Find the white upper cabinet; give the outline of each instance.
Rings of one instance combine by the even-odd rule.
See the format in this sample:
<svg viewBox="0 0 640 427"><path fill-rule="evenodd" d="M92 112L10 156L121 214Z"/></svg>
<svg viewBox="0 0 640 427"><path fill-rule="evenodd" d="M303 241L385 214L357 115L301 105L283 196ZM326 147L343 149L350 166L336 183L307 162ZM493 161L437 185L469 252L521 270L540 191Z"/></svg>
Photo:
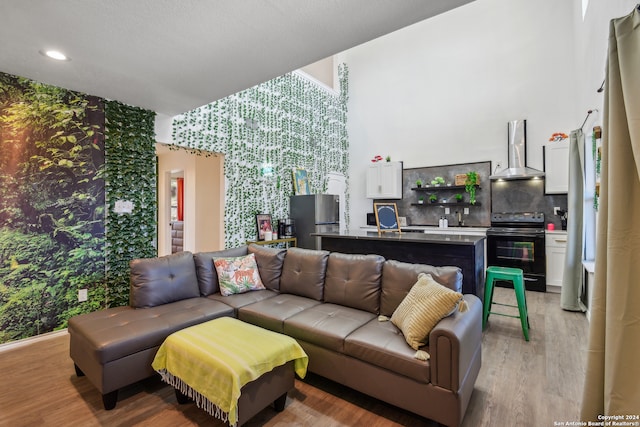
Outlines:
<svg viewBox="0 0 640 427"><path fill-rule="evenodd" d="M561 141L547 144L544 147L545 181L545 194L564 194L568 193L569 171L569 139Z"/></svg>
<svg viewBox="0 0 640 427"><path fill-rule="evenodd" d="M367 170L366 197L376 199L402 199L402 162L377 162L370 165Z"/></svg>

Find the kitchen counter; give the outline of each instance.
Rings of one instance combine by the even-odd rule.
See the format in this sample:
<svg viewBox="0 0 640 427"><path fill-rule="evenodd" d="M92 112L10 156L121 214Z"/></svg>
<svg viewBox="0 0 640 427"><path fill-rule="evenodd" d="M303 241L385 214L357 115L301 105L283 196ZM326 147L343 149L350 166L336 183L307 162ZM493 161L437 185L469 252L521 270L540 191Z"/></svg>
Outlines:
<svg viewBox="0 0 640 427"><path fill-rule="evenodd" d="M451 244L471 245L484 240L484 236L464 235L460 235L443 232L439 234L403 232L405 233L389 232L384 232L379 235L377 231L362 230L348 231L341 232L314 233L313 236L352 239L377 240L388 240L409 242ZM439 229L443 231L448 229Z"/></svg>
<svg viewBox="0 0 640 427"><path fill-rule="evenodd" d="M441 228L437 226L415 225L401 227L402 232L416 232L436 234L442 234L465 235L463 234L482 236L486 236L487 227L450 226L445 228ZM370 231L377 231L377 226L364 226L360 229Z"/></svg>
<svg viewBox="0 0 640 427"><path fill-rule="evenodd" d="M470 293L482 298L484 291L485 236L461 235L442 233L435 234L414 232L399 233L387 232L378 235L378 231L362 230L341 232L319 233L312 234L321 239L321 248L329 251L354 254L379 254L387 259L405 262L427 264L437 266L457 266L461 268L463 276L463 293Z"/></svg>

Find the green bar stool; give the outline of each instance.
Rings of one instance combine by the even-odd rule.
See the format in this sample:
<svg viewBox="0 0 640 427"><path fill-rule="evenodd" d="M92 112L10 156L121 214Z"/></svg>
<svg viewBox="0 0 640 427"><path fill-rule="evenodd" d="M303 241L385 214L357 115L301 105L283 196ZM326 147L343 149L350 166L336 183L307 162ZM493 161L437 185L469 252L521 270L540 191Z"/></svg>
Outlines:
<svg viewBox="0 0 640 427"><path fill-rule="evenodd" d="M489 314L501 315L520 319L525 340L529 342L529 333L528 335L529 326L523 273L522 269L516 268L489 266L486 272L486 281L484 297L483 318L483 330L488 320ZM491 307L493 303L494 280L499 280L512 281L517 299L517 308L519 309L519 316L512 315L503 313L499 313L491 311ZM496 305L500 305L512 307L516 307L514 305L495 302Z"/></svg>

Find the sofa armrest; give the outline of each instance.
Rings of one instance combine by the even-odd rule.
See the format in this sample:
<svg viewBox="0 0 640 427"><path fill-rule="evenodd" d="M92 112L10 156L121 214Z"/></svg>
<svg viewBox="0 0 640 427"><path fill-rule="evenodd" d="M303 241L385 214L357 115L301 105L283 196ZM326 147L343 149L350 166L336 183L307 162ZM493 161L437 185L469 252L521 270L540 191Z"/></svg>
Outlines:
<svg viewBox="0 0 640 427"><path fill-rule="evenodd" d="M429 348L432 384L441 387L457 392L461 387L467 375L474 366L480 363L482 332L482 304L479 298L471 294L466 294L464 298L468 306L468 311L463 313L457 312L441 320L432 330L429 337Z"/></svg>

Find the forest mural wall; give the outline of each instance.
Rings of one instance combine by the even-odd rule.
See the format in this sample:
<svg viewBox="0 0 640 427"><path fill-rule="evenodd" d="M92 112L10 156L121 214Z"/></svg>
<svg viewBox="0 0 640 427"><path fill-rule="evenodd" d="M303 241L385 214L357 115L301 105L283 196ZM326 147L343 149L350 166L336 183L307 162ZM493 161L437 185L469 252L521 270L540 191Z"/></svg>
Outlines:
<svg viewBox="0 0 640 427"><path fill-rule="evenodd" d="M65 323L69 316L80 311L77 295L77 289L91 289L97 296L104 287L104 136L104 121L103 104L100 99L0 73L0 326L0 342L27 337L52 330ZM99 295L90 304L96 306L101 304Z"/></svg>
<svg viewBox="0 0 640 427"><path fill-rule="evenodd" d="M26 79L0 73L0 343L28 337L65 327L69 317L111 305L126 305L128 292L122 290L123 275L128 276L128 265L123 266L121 258L153 255L153 231L130 237L131 227L120 224L135 222L138 229L155 225L155 160L152 140L154 113ZM104 202L115 197L136 201L139 210L130 219L111 215ZM105 163L105 105L111 113L111 130L106 133L114 155ZM78 289L88 290L88 301L78 302ZM140 165L141 160L151 164Z"/></svg>
<svg viewBox="0 0 640 427"><path fill-rule="evenodd" d="M296 73L287 74L176 117L173 122L173 142L179 146L224 154L225 196L225 247L233 247L256 238L255 213L270 213L274 220L288 217L289 197L293 192L291 169L297 167L307 170L311 193L326 192L329 172L338 172L348 178L349 160L346 121L348 94L348 68L343 63L339 68L340 92L335 93ZM348 188L345 215L341 220L348 226ZM265 167L271 173L265 174Z"/></svg>

